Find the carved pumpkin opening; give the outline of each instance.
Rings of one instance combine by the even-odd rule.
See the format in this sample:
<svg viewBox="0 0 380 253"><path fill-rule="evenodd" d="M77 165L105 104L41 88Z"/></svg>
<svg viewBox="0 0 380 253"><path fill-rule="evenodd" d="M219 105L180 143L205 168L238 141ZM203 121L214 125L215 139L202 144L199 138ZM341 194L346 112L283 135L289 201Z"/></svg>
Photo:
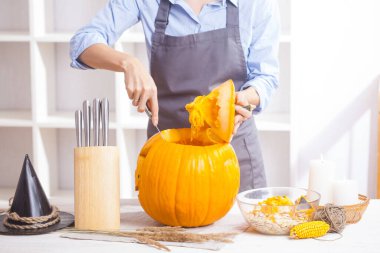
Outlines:
<svg viewBox="0 0 380 253"><path fill-rule="evenodd" d="M183 145L196 146L200 146L204 147L207 146L218 145L206 136L203 136L199 138L192 138L191 133L191 129L187 128L182 128L184 129L170 129L162 131L161 132L161 137L167 142Z"/></svg>

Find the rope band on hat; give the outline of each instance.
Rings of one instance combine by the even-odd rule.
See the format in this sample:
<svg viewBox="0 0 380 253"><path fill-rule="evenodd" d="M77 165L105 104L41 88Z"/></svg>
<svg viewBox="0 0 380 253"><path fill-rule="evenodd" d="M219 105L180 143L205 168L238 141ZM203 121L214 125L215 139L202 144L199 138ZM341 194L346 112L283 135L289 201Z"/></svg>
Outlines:
<svg viewBox="0 0 380 253"><path fill-rule="evenodd" d="M30 229L39 229L48 227L53 225L59 222L60 221L59 212L58 208L56 206L52 206L52 211L49 215L36 217L21 217L15 212L7 212L5 217L3 221L4 226L8 227L8 228L25 230ZM12 221L24 223L26 224L14 224L9 222L10 221Z"/></svg>

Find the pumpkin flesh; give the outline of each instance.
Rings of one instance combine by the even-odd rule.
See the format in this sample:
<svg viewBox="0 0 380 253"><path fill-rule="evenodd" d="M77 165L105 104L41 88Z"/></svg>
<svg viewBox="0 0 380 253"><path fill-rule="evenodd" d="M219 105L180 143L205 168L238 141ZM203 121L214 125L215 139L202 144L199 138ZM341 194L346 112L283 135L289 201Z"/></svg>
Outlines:
<svg viewBox="0 0 380 253"><path fill-rule="evenodd" d="M192 132L191 133L193 139L204 139L206 138L215 143L229 143L232 138L234 125L235 107L234 109L235 101L235 88L232 80L228 80L216 88L211 91L208 95L196 97L193 102L186 105L186 109L189 113L189 121L191 125Z"/></svg>

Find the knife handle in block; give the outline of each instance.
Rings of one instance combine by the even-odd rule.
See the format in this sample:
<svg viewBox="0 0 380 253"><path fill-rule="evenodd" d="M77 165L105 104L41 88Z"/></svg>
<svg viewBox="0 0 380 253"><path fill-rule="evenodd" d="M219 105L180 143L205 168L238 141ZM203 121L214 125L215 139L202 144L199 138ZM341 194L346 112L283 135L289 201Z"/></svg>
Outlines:
<svg viewBox="0 0 380 253"><path fill-rule="evenodd" d="M83 113L84 131L84 137L85 141L84 146L90 146L90 140L91 118L91 106L89 101L87 100L86 99L83 103Z"/></svg>
<svg viewBox="0 0 380 253"><path fill-rule="evenodd" d="M100 99L96 98L93 101L93 131L94 135L93 146L99 146L99 142L100 122Z"/></svg>
<svg viewBox="0 0 380 253"><path fill-rule="evenodd" d="M75 119L76 133L76 137L77 147L82 147L82 123L83 117L82 112L81 110L77 110L76 112L75 110Z"/></svg>
<svg viewBox="0 0 380 253"><path fill-rule="evenodd" d="M103 98L101 104L101 108L102 124L103 146L108 146L108 142L109 124L109 101L107 98Z"/></svg>

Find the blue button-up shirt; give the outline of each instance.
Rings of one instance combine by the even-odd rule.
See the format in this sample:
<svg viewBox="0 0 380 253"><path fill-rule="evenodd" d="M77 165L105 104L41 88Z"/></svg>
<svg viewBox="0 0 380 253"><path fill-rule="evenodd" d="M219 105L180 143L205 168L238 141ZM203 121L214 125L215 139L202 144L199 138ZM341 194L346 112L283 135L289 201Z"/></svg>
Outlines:
<svg viewBox="0 0 380 253"><path fill-rule="evenodd" d="M242 89L252 86L256 89L260 97L260 104L255 110L256 114L266 107L273 91L277 88L279 67L278 58L278 47L280 31L280 26L278 6L276 0L230 0L239 10L240 33L243 50L245 55L248 78ZM85 49L94 44L100 43L111 45L115 43L125 30L141 21L145 34L149 60L150 59L151 39L154 29L154 23L159 5L159 0L110 0L106 6L95 16L89 24L78 30L71 40L71 51L72 67L82 69L90 68L77 59ZM166 30L166 34L174 36L183 36L226 27L226 0L219 0L205 5L199 14L196 16L185 0L169 0L172 4L169 16L169 23Z"/></svg>

